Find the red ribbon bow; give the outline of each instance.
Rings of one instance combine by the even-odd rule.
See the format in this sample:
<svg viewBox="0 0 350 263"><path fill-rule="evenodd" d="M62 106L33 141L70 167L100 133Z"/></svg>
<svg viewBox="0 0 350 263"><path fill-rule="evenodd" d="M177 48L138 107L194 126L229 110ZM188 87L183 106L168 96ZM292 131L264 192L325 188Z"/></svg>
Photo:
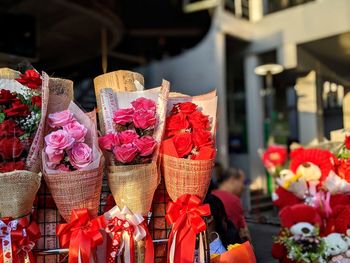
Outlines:
<svg viewBox="0 0 350 263"><path fill-rule="evenodd" d="M173 226L168 241L168 258L167 262L182 263L189 263L194 261L194 256L196 235L206 230L206 224L202 217L211 215L209 204L202 205L201 199L194 195L186 194L178 198L175 203L170 201L167 206L166 217L167 222ZM175 252L170 252L173 247Z"/></svg>
<svg viewBox="0 0 350 263"><path fill-rule="evenodd" d="M100 229L104 228L105 224L104 218L101 216L91 220L87 209L73 209L71 216L71 223L62 224L58 225L56 231L59 238L60 243L61 247L65 248L69 248L69 263L78 263L79 259L79 250L80 252L81 263L89 263L91 255L91 250L95 248L103 242L103 237L101 233L100 234Z"/></svg>
<svg viewBox="0 0 350 263"><path fill-rule="evenodd" d="M40 230L37 224L33 220L30 224L27 216L19 219L13 219L8 217L6 218L1 218L0 241L10 235L12 247L12 262L23 262L27 258L29 262L35 262L34 256L31 251L34 246L35 242L41 237ZM3 248L0 248L0 262L2 262L3 254ZM12 225L16 220L17 221L13 228Z"/></svg>

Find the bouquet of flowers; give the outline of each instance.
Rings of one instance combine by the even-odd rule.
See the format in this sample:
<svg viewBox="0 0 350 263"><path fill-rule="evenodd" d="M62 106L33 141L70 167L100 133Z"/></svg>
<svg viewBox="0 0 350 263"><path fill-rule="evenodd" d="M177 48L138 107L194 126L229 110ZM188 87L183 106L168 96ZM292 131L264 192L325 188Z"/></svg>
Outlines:
<svg viewBox="0 0 350 263"><path fill-rule="evenodd" d="M99 139L101 149L107 151L109 163L108 170L108 183L117 205L122 206L126 206L134 213L140 213L145 216L150 210L154 192L159 182L159 176L157 163L159 146L163 133L167 94L169 90L169 83L164 80L162 87L144 91L130 92L114 92L110 89L103 89L101 92L101 97L103 121L102 125L107 133Z"/></svg>
<svg viewBox="0 0 350 263"><path fill-rule="evenodd" d="M281 235L276 238L274 241L284 246L288 252L287 257L295 262L313 263L316 262L325 262L326 254L326 244L323 238L319 237L319 231L316 227L314 233L306 236L302 234L294 235L290 233L289 229L284 229Z"/></svg>
<svg viewBox="0 0 350 263"><path fill-rule="evenodd" d="M224 252L221 254L215 254L211 255L211 257L210 262L214 263L233 262L235 262L256 263L256 259L251 245L248 241L241 244L239 244L229 245L226 252Z"/></svg>
<svg viewBox="0 0 350 263"><path fill-rule="evenodd" d="M162 143L162 162L161 166L167 190L172 200L175 200L183 194L193 194L203 199L208 189L214 162L215 154L215 133L216 115L217 97L215 92L214 92L196 97L186 97L182 96L169 98L168 109L169 109L168 116L166 120L165 139Z"/></svg>
<svg viewBox="0 0 350 263"><path fill-rule="evenodd" d="M30 220L30 215L35 197L40 185L41 175L39 172L39 154L42 143L44 121L46 116L48 93L48 76L44 73L40 74L34 70L28 70L23 74L7 69L0 69L0 116L0 228L4 229L2 237L2 247L0 247L0 263L4 257L15 262L30 260L32 245L40 236L40 232L35 222ZM18 239L12 240L13 231L17 231ZM27 231L27 235L23 234Z"/></svg>
<svg viewBox="0 0 350 263"><path fill-rule="evenodd" d="M53 130L45 138L45 146L42 153L44 178L62 217L69 223L70 217L73 209L87 208L92 218L97 216L103 176L102 170L103 166L103 158L98 146L96 123L75 104L71 102L67 110L54 113L48 115L48 120L49 124Z"/></svg>

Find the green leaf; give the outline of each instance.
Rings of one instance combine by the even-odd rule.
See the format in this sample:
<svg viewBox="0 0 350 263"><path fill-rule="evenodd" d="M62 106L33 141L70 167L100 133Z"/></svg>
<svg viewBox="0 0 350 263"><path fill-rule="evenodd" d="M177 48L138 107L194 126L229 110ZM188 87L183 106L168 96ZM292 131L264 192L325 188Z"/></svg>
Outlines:
<svg viewBox="0 0 350 263"><path fill-rule="evenodd" d="M24 134L19 137L20 140L24 140L30 137L30 133L26 133Z"/></svg>
<svg viewBox="0 0 350 263"><path fill-rule="evenodd" d="M2 112L0 114L0 124L3 123L4 119L5 121L6 115L6 114Z"/></svg>

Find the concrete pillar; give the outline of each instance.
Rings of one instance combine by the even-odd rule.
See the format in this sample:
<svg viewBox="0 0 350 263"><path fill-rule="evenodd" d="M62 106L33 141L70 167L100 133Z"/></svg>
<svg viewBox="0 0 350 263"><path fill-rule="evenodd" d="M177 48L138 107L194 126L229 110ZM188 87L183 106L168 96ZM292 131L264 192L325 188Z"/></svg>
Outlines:
<svg viewBox="0 0 350 263"><path fill-rule="evenodd" d="M297 47L295 43L284 43L282 46L278 47L277 52L277 63L281 64L284 68L285 69L289 69L297 67Z"/></svg>
<svg viewBox="0 0 350 263"><path fill-rule="evenodd" d="M244 61L245 86L246 88L246 113L248 133L248 142L249 164L250 169L249 174L252 182L251 189L262 189L266 190L266 179L263 166L257 151L260 148L264 148L264 108L263 99L260 93L263 86L263 78L254 73L255 68L261 64L257 55L248 55Z"/></svg>
<svg viewBox="0 0 350 263"><path fill-rule="evenodd" d="M316 71L311 71L307 76L297 79L296 85L296 89L298 97L298 101L297 106L298 110L299 130L299 137L300 143L305 145L310 143L312 140L317 139L318 135L317 106L317 96L316 75Z"/></svg>
<svg viewBox="0 0 350 263"><path fill-rule="evenodd" d="M262 19L263 15L263 0L250 0L249 3L249 20L253 22L256 22Z"/></svg>
<svg viewBox="0 0 350 263"><path fill-rule="evenodd" d="M215 29L215 49L214 49L216 61L216 70L217 74L215 76L217 85L218 103L218 118L217 139L218 157L217 159L226 169L229 165L228 140L228 129L227 112L227 108L226 77L226 61L225 57L226 51L225 38L225 34L216 28Z"/></svg>

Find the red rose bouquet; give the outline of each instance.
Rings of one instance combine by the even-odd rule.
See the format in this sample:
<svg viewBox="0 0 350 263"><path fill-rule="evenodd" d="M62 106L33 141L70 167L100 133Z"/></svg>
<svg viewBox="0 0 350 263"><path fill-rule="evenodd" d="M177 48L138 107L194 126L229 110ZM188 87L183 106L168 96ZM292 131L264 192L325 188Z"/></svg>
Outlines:
<svg viewBox="0 0 350 263"><path fill-rule="evenodd" d="M177 200L178 197L184 194L193 194L203 199L209 186L215 155L215 142L214 138L215 134L216 113L217 99L216 93L213 92L208 94L196 97L174 97L169 99L168 107L170 111L166 120L165 139L162 143L162 162L161 166L164 177L167 190L172 200Z"/></svg>
<svg viewBox="0 0 350 263"><path fill-rule="evenodd" d="M79 209L86 208L92 217L97 216L103 176L102 170L103 166L103 158L98 146L96 123L75 104L72 101L67 109L59 112L52 113L48 115L48 122L53 130L49 134L45 136L45 146L42 153L44 178L62 217L69 223L70 217L73 209Z"/></svg>
<svg viewBox="0 0 350 263"><path fill-rule="evenodd" d="M36 224L30 220L30 215L35 197L40 185L41 177L38 160L43 137L43 127L46 113L48 94L48 76L44 73L40 74L34 70L28 70L23 74L7 69L0 69L0 201L0 228L5 229L2 234L2 246L0 246L0 263L6 258L12 262L23 262L32 258L31 249L31 244L37 240L40 236L40 232ZM17 239L12 239L15 233Z"/></svg>
<svg viewBox="0 0 350 263"><path fill-rule="evenodd" d="M105 150L109 160L108 175L108 183L117 205L122 206L126 205L134 213L140 213L146 216L150 210L154 192L159 182L159 177L157 163L159 145L163 134L167 95L169 90L169 83L164 81L162 87L143 91L127 92L114 92L110 89L103 89L101 92L102 114L103 118L102 129L107 133L99 139L100 147Z"/></svg>

